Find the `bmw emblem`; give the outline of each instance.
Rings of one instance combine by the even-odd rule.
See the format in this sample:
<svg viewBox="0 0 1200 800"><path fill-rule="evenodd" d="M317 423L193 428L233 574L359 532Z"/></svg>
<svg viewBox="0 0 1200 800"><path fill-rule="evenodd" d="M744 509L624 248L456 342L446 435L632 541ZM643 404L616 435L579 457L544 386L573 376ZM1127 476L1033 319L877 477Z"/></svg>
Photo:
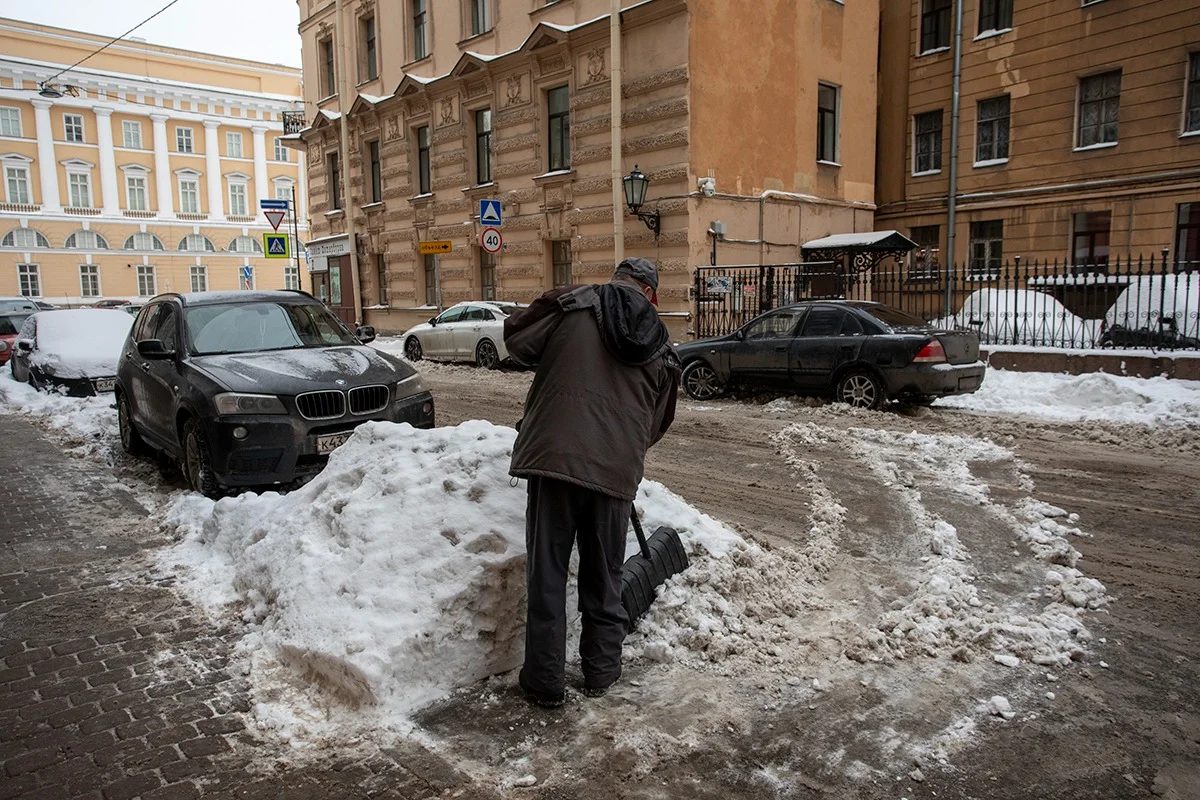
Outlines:
<svg viewBox="0 0 1200 800"><path fill-rule="evenodd" d="M346 385L346 381L342 379L336 379L335 381L336 385L340 386L344 386Z"/></svg>

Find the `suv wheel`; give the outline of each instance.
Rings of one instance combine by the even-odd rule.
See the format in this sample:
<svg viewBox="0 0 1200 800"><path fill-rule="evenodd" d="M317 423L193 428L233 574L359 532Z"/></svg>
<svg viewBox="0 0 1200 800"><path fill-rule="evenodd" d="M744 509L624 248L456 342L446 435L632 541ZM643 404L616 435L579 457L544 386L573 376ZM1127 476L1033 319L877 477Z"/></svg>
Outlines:
<svg viewBox="0 0 1200 800"><path fill-rule="evenodd" d="M404 351L406 359L413 363L422 359L422 347L420 342L414 335L405 342Z"/></svg>
<svg viewBox="0 0 1200 800"><path fill-rule="evenodd" d="M122 392L117 395L118 427L122 448L127 454L134 455L141 454L145 449L144 443L132 420L128 400Z"/></svg>
<svg viewBox="0 0 1200 800"><path fill-rule="evenodd" d="M710 365L702 361L697 361L687 365L682 374L682 382L686 393L695 400L704 401L710 400L722 395L725 388Z"/></svg>
<svg viewBox="0 0 1200 800"><path fill-rule="evenodd" d="M499 356L495 345L490 339L483 339L478 344L476 349L475 358L477 366L487 369L493 369L497 367L499 362Z"/></svg>
<svg viewBox="0 0 1200 800"><path fill-rule="evenodd" d="M882 383L876 376L871 373L859 370L847 373L837 381L835 401L843 402L857 408L880 409L886 402L886 392Z"/></svg>
<svg viewBox="0 0 1200 800"><path fill-rule="evenodd" d="M209 445L201 432L197 419L188 419L183 428L183 469L187 482L192 489L212 499L218 499L221 495L221 488L212 469Z"/></svg>

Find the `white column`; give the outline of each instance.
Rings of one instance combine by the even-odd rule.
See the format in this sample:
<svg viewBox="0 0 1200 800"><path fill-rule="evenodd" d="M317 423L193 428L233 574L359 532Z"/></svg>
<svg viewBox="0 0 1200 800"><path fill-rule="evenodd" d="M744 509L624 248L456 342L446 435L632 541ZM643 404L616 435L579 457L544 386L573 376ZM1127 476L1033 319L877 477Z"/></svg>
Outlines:
<svg viewBox="0 0 1200 800"><path fill-rule="evenodd" d="M102 204L102 214L106 216L120 216L120 208L111 115L114 109L104 106L97 106L93 108L96 118L99 155Z"/></svg>
<svg viewBox="0 0 1200 800"><path fill-rule="evenodd" d="M150 114L153 125L154 158L156 178L156 189L158 197L158 206L157 210L160 217L173 217L173 193L166 123L169 117L164 114Z"/></svg>
<svg viewBox="0 0 1200 800"><path fill-rule="evenodd" d="M61 212L62 208L59 192L59 187L51 118L49 112L52 103L46 99L36 98L31 100L35 110L38 162L41 191L41 204L44 211Z"/></svg>
<svg viewBox="0 0 1200 800"><path fill-rule="evenodd" d="M205 131L205 154L207 178L207 188L209 199L209 216L211 220L221 220L225 218L223 201L222 178L220 166L218 132L219 120L204 120L203 124Z"/></svg>
<svg viewBox="0 0 1200 800"><path fill-rule="evenodd" d="M298 158L297 182L296 195L298 208L296 211L298 219L307 227L308 223L307 173L307 162L308 156L306 150L293 151Z"/></svg>
<svg viewBox="0 0 1200 800"><path fill-rule="evenodd" d="M269 187L267 177L267 164L265 138L265 134L268 129L264 126L252 126L255 193L258 200L265 199L271 199L273 195ZM255 215L262 217L261 208L257 207L251 211Z"/></svg>

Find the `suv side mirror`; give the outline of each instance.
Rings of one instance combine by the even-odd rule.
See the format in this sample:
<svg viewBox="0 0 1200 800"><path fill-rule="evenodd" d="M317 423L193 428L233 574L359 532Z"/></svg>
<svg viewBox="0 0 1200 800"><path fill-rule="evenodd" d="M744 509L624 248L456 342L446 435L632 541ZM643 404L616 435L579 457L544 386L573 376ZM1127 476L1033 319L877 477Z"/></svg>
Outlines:
<svg viewBox="0 0 1200 800"><path fill-rule="evenodd" d="M366 344L375 340L376 336L376 332L373 326L365 325L356 327L355 334L362 344Z"/></svg>
<svg viewBox="0 0 1200 800"><path fill-rule="evenodd" d="M734 338L739 341L745 340L745 333L740 329L734 332Z"/></svg>
<svg viewBox="0 0 1200 800"><path fill-rule="evenodd" d="M136 345L139 355L148 360L161 360L175 357L175 351L167 349L163 341L155 339L138 341Z"/></svg>

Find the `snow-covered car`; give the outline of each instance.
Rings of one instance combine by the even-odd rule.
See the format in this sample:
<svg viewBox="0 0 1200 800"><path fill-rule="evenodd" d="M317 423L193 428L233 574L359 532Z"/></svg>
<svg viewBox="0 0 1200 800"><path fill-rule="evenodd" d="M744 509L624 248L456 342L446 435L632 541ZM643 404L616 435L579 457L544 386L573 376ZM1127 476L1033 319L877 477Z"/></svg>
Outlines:
<svg viewBox="0 0 1200 800"><path fill-rule="evenodd" d="M86 396L113 390L121 348L133 322L132 318L123 312L103 309L61 309L32 313L26 318L13 345L10 367L14 379L41 389L64 389L69 395Z"/></svg>
<svg viewBox="0 0 1200 800"><path fill-rule="evenodd" d="M0 367L9 361L14 343L25 320L33 313L30 309L23 311L0 311Z"/></svg>
<svg viewBox="0 0 1200 800"><path fill-rule="evenodd" d="M832 395L835 400L863 408L881 408L892 400L927 403L939 397L978 391L987 368L979 358L979 337L974 331L938 329L901 310L883 304L859 301L804 301L764 313L728 335L679 344L674 349L683 367L682 383L691 398L707 402L733 387L794 392L815 395Z"/></svg>
<svg viewBox="0 0 1200 800"><path fill-rule="evenodd" d="M1200 348L1200 273L1191 273L1134 277L1106 313L1104 320L1104 330L1099 343L1101 347L1137 347Z"/></svg>
<svg viewBox="0 0 1200 800"><path fill-rule="evenodd" d="M408 423L417 428L434 427L434 401L409 363L364 345L374 339L374 329L363 325L353 333L319 301L302 291L238 291L158 295L134 319L123 310L100 311L133 321L133 327L120 350L116 396L118 426L122 448L132 454L149 447L179 462L192 489L216 498L227 488L287 485L319 473L331 452L349 439L357 427L369 421Z"/></svg>
<svg viewBox="0 0 1200 800"><path fill-rule="evenodd" d="M1099 320L1084 320L1071 312L1054 297L1047 293L1033 290L1001 289L979 289L967 297L958 313L952 317L935 320L932 324L940 327L970 329L977 331L983 344L1002 344L1071 347L1085 347L1095 345L1099 332Z"/></svg>
<svg viewBox="0 0 1200 800"><path fill-rule="evenodd" d="M509 358L503 339L503 326L506 318L525 305L515 303L484 301L466 301L452 306L427 322L413 327L403 334L403 353L411 363L427 357L432 360L469 361L486 368L494 368Z"/></svg>

